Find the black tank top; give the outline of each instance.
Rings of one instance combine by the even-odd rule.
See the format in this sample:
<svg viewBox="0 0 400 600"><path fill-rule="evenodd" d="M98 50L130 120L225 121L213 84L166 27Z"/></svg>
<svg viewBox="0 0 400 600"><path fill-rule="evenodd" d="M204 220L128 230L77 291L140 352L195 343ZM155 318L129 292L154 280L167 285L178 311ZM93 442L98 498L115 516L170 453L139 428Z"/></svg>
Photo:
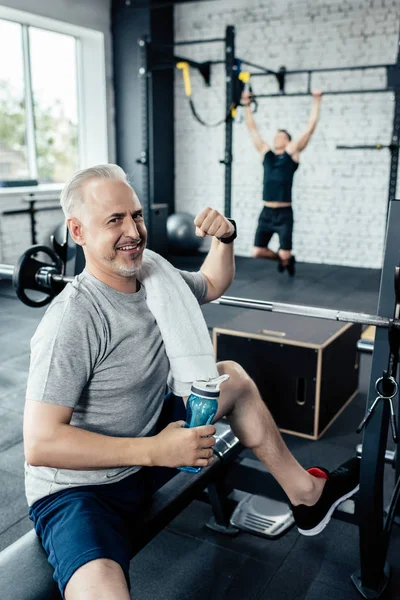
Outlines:
<svg viewBox="0 0 400 600"><path fill-rule="evenodd" d="M263 163L264 169L263 200L271 202L292 202L292 186L294 173L299 168L299 163L295 162L291 156L285 152L282 154L276 154L270 150L265 154Z"/></svg>

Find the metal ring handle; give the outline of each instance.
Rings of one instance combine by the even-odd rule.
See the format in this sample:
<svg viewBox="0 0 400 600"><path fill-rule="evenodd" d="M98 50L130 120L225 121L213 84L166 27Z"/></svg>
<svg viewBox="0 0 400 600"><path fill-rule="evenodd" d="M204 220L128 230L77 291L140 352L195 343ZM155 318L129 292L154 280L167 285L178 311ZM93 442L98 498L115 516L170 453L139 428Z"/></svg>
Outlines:
<svg viewBox="0 0 400 600"><path fill-rule="evenodd" d="M375 389L379 396L385 399L391 399L395 397L397 393L398 389L398 385L396 380L391 376L387 377L382 377L378 378L375 384ZM383 381L390 382L393 386L394 391L392 395L384 395L384 394L380 392L378 388Z"/></svg>

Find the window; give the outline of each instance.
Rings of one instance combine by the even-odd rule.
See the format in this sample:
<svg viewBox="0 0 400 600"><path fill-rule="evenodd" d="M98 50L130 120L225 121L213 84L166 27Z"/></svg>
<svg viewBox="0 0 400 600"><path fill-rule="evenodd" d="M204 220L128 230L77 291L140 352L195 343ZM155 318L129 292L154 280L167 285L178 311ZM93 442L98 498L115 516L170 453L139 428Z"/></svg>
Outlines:
<svg viewBox="0 0 400 600"><path fill-rule="evenodd" d="M0 6L0 116L0 181L35 179L41 184L52 184L60 187L77 169L108 161L104 42L102 33L63 23Z"/></svg>
<svg viewBox="0 0 400 600"><path fill-rule="evenodd" d="M5 180L15 179L13 180L28 179L30 175L27 152L26 135L26 123L24 74L22 44L22 27L17 24L0 20L0 54L3 58L0 63L0 179Z"/></svg>
<svg viewBox="0 0 400 600"><path fill-rule="evenodd" d="M74 37L35 28L29 28L29 40L35 140L37 175L39 181L45 183L54 183L63 182L71 176L79 167L78 128L77 81L76 62L76 41Z"/></svg>

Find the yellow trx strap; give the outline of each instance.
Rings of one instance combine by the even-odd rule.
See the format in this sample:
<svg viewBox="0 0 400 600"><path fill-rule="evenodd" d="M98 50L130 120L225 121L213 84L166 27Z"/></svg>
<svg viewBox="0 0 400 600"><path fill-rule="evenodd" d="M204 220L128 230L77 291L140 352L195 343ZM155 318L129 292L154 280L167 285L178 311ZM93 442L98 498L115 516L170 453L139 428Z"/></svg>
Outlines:
<svg viewBox="0 0 400 600"><path fill-rule="evenodd" d="M247 72L241 71L238 76L238 79L243 82L244 86L244 91L248 91L250 78L251 76L250 72ZM236 106L232 106L231 111L231 116L234 120L238 115L237 107Z"/></svg>
<svg viewBox="0 0 400 600"><path fill-rule="evenodd" d="M228 112L224 119L212 124L206 123L197 113L192 100L192 92L190 76L190 67L188 62L184 61L180 61L176 63L176 68L182 70L183 80L184 81L185 93L188 98L190 107L193 115L200 124L209 127L215 127L226 122L231 118L235 118L237 114L236 104L232 104L231 108ZM246 87L250 78L250 73L245 72L241 72L237 78L242 81Z"/></svg>
<svg viewBox="0 0 400 600"><path fill-rule="evenodd" d="M182 70L186 96L190 97L192 93L191 85L189 68L189 64L186 62L181 61L183 62L178 62L176 65L177 68Z"/></svg>
<svg viewBox="0 0 400 600"><path fill-rule="evenodd" d="M251 76L250 72L247 72L241 71L238 77L242 82L246 84L249 83L250 78Z"/></svg>

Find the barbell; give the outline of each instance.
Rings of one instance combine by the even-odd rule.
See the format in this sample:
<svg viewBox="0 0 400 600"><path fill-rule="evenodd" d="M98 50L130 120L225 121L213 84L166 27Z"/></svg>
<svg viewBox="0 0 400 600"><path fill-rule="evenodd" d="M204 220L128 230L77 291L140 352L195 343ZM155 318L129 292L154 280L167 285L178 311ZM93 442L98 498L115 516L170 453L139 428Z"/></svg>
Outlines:
<svg viewBox="0 0 400 600"><path fill-rule="evenodd" d="M65 285L73 280L73 277L68 277L63 274L64 264L62 260L56 252L52 248L42 245L34 245L26 250L21 256L15 267L11 265L0 264L0 279L5 279L12 280L17 297L25 304L31 307L42 307L49 303L57 294L61 292ZM37 300L27 296L26 290L31 290L44 293L45 296ZM39 253L44 253L51 261L50 263L42 262L33 257Z"/></svg>
<svg viewBox="0 0 400 600"><path fill-rule="evenodd" d="M26 250L20 258L16 266L0 264L0 279L12 280L18 298L24 303L32 307L40 307L46 305L64 288L66 284L73 281L73 277L63 275L64 263L58 255L52 248L41 245L35 245ZM310 317L343 322L347 322L386 328L393 327L400 330L400 319L349 311L344 311L311 306L282 303L228 296L222 296L210 303L241 308L248 308L270 312ZM396 266L394 282L396 300L400 297L400 268ZM38 300L33 299L27 296L26 289L44 293L45 297ZM41 262L34 256L39 253L43 253L50 259L50 263Z"/></svg>

